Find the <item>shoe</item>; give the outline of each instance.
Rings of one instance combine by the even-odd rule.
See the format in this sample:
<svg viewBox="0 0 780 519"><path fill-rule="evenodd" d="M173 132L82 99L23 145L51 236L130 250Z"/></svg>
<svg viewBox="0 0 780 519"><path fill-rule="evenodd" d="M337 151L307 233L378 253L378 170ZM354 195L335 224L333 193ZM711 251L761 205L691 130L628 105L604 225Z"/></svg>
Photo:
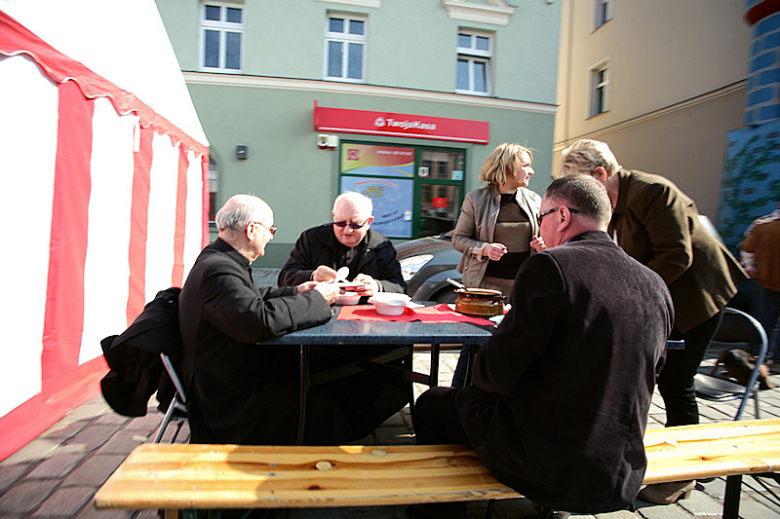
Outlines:
<svg viewBox="0 0 780 519"><path fill-rule="evenodd" d="M696 481L682 481L678 482L661 483L648 485L639 492L638 497L645 501L656 504L665 505L674 503L680 499L685 499L689 498L695 485Z"/></svg>
<svg viewBox="0 0 780 519"><path fill-rule="evenodd" d="M534 507L537 513L538 519L568 519L571 513L558 510L548 508L543 505L533 502Z"/></svg>

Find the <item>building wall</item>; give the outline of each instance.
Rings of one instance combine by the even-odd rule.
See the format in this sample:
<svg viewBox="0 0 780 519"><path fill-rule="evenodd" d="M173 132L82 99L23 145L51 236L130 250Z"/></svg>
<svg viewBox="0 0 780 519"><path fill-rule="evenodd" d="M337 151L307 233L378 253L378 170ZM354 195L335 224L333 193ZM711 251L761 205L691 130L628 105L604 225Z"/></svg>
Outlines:
<svg viewBox="0 0 780 519"><path fill-rule="evenodd" d="M441 117L489 122L490 142L481 144L340 133L340 142L348 140L394 145L429 146L464 150L466 159L464 193L482 186L476 179L482 164L494 147L503 142L518 142L535 150L535 175L530 187L541 194L551 179L560 3L535 0L521 2L506 26L452 19L440 0L381 0L379 8L354 6L315 0L246 0L241 4L245 17L243 74L222 74L199 71L199 2L188 0L157 0L191 95L219 169L218 206L235 193L254 193L267 201L274 210L278 232L259 263L265 266L281 266L302 230L329 221L332 202L339 192L339 150L319 149L313 121L314 102L326 107ZM367 83L358 85L323 80L326 19L333 12L367 15ZM455 95L458 30L466 28L494 33L492 96ZM248 160L236 159L236 145L248 146ZM471 3L491 6L490 2L480 0Z"/></svg>
<svg viewBox="0 0 780 519"><path fill-rule="evenodd" d="M701 212L715 219L723 170L727 132L742 125L743 118L750 30L742 18L743 0L697 0L675 1L613 0L613 18L594 31L594 1L563 0L559 70L558 98L561 106L556 123L554 172L558 170L561 150L578 138L593 138L608 142L622 166L661 174L670 178L695 200ZM591 81L589 75L591 68L605 60L610 64L609 110L596 116L590 116Z"/></svg>

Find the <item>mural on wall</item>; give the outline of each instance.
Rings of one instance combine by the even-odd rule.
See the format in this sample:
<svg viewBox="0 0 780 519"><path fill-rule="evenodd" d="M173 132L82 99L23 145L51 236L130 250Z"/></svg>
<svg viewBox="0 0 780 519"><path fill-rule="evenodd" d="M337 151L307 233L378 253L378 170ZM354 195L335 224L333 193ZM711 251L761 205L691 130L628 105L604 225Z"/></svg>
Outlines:
<svg viewBox="0 0 780 519"><path fill-rule="evenodd" d="M727 147L723 181L716 226L728 248L736 255L746 229L754 219L774 211L780 198L780 120L755 127L747 127L729 132L727 136Z"/></svg>

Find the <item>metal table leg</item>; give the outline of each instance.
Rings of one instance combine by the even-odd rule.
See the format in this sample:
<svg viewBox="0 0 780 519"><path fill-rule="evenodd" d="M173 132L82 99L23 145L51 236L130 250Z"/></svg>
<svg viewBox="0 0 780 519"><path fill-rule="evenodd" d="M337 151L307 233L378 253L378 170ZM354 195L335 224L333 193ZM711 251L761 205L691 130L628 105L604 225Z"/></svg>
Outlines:
<svg viewBox="0 0 780 519"><path fill-rule="evenodd" d="M723 512L722 519L738 519L740 503L742 475L728 476L727 481L724 500Z"/></svg>
<svg viewBox="0 0 780 519"><path fill-rule="evenodd" d="M296 444L299 445L303 444L307 403L309 386L310 368L310 358L311 346L307 345L300 345L300 352L299 405L298 426Z"/></svg>

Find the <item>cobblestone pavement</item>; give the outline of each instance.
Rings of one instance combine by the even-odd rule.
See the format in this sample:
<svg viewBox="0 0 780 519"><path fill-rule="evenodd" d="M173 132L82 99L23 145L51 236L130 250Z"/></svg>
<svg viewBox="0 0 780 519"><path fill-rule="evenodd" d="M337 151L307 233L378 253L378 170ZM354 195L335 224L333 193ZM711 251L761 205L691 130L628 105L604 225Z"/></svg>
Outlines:
<svg viewBox="0 0 780 519"><path fill-rule="evenodd" d="M92 497L100 486L137 445L152 439L162 417L151 404L145 417L130 419L114 413L99 395L72 411L24 447L0 463L0 518L131 518L156 519L156 511L96 510L92 504ZM692 497L669 506L652 505L639 500L635 502L636 512L623 511L597 515L597 519L680 519L720 517L725 488L725 478L717 478L707 483L698 483ZM780 519L780 487L772 480L744 477L740 515L744 519ZM287 511L287 519L400 519L405 517L404 507L369 507ZM369 437L355 443L372 444L412 443L414 439L408 407L391 418ZM732 420L739 401L716 403L699 400L702 423ZM495 517L499 519L519 517L531 514L530 503L524 499L497 502ZM762 418L780 417L780 388L760 392ZM457 351L444 351L441 355L440 381L444 384L449 383L457 358ZM648 428L663 427L665 416L662 401L656 392L648 421ZM415 354L415 369L425 371L428 367L429 353L421 351ZM484 503L470 503L469 518L484 518L486 509ZM714 362L715 352L702 364L701 372L708 371ZM189 434L185 426L176 441L186 442ZM175 428L169 427L163 442L170 440ZM754 418L752 402L745 415L747 419ZM780 375L773 375L772 380L780 387ZM425 388L417 386L417 394ZM586 518L591 516L578 515L573 517Z"/></svg>

